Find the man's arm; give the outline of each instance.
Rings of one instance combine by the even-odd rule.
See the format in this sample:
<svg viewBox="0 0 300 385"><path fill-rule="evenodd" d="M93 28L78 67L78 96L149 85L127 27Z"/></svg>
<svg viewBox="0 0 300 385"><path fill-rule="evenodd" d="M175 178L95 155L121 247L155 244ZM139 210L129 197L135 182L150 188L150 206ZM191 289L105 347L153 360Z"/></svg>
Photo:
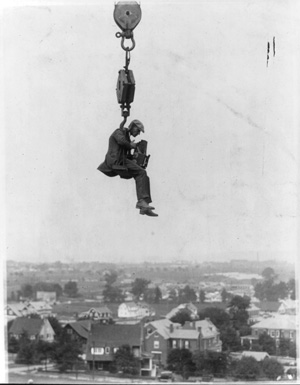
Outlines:
<svg viewBox="0 0 300 385"><path fill-rule="evenodd" d="M124 147L129 150L134 149L137 147L136 143L131 142L127 140L125 135L123 131L119 129L117 129L114 133L113 135L116 141L119 145Z"/></svg>

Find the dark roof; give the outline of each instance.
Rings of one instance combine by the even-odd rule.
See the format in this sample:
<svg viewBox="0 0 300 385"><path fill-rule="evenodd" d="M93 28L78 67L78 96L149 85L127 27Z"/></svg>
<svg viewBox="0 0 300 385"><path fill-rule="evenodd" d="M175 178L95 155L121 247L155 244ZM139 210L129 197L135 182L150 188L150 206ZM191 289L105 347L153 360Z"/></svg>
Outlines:
<svg viewBox="0 0 300 385"><path fill-rule="evenodd" d="M78 335L86 339L88 338L89 331L91 326L91 322L88 320L84 321L80 321L68 323L65 327L69 327L73 329Z"/></svg>
<svg viewBox="0 0 300 385"><path fill-rule="evenodd" d="M19 317L14 320L9 330L9 333L19 335L23 333L25 331L30 335L35 335L39 334L44 323L45 322L41 319L23 317Z"/></svg>
<svg viewBox="0 0 300 385"><path fill-rule="evenodd" d="M141 325L125 325L113 324L109 325L93 324L91 326L91 330L88 337L87 346L87 361L92 359L91 349L94 345L94 347L119 347L127 344L131 346L141 346ZM98 360L105 360L105 356L94 356Z"/></svg>
<svg viewBox="0 0 300 385"><path fill-rule="evenodd" d="M277 312L279 308L280 304L279 302L275 301L263 301L256 304L256 306L260 308L261 311L272 312Z"/></svg>

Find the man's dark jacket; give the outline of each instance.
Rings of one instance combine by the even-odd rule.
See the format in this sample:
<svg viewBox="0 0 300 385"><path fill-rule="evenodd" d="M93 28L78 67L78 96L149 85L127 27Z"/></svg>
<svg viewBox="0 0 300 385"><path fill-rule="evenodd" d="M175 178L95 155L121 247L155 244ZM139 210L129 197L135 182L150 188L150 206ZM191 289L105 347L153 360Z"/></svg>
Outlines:
<svg viewBox="0 0 300 385"><path fill-rule="evenodd" d="M123 164L123 162L127 157L131 149L135 148L131 143L128 129L119 129L121 128L115 130L112 134L109 139L109 145L107 153L104 162L99 165L98 170L102 172L109 177L113 177L119 175L119 173L113 170L113 166Z"/></svg>

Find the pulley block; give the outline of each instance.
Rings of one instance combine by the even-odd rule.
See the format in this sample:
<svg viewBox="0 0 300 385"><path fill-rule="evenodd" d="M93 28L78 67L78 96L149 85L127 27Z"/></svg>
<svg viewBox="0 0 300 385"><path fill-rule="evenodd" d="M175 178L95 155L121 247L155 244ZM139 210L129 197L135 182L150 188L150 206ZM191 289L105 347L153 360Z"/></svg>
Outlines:
<svg viewBox="0 0 300 385"><path fill-rule="evenodd" d="M134 98L135 88L135 81L134 77L133 72L132 70L120 70L119 73L116 90L118 102L119 103L123 105L125 104L128 105L133 102Z"/></svg>
<svg viewBox="0 0 300 385"><path fill-rule="evenodd" d="M116 23L125 33L125 38L129 38L133 35L131 33L141 20L141 7L137 2L133 1L121 1L115 4L114 15L114 19Z"/></svg>

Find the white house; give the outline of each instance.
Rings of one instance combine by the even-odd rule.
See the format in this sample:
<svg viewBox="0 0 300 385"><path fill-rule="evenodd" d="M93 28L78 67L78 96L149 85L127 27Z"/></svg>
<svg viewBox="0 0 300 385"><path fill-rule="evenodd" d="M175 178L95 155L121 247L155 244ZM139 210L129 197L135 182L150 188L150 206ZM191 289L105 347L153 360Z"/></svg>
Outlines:
<svg viewBox="0 0 300 385"><path fill-rule="evenodd" d="M151 316L155 315L155 314L154 310L150 308L147 304L140 302L137 303L132 301L130 302L125 302L119 305L118 310L118 317L121 318L142 318L147 316Z"/></svg>

